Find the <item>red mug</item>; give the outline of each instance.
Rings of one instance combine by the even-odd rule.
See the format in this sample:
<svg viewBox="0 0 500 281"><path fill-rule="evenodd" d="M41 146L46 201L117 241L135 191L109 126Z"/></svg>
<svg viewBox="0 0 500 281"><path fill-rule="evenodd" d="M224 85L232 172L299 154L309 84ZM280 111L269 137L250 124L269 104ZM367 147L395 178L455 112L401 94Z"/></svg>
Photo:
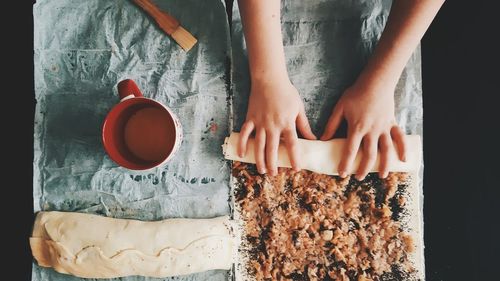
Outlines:
<svg viewBox="0 0 500 281"><path fill-rule="evenodd" d="M134 81L127 79L118 83L118 91L120 99L119 103L113 107L106 117L102 129L102 139L105 150L112 160L119 165L132 170L145 170L160 166L170 160L178 149L182 140L182 127L177 117L164 105L152 99L144 97Z"/></svg>

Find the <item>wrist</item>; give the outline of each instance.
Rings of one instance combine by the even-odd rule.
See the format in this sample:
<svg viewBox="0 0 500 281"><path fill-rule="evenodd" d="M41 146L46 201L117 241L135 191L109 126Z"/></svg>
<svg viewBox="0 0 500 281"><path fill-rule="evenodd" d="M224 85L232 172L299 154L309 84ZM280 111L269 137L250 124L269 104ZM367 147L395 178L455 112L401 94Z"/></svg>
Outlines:
<svg viewBox="0 0 500 281"><path fill-rule="evenodd" d="M398 77L394 75L387 74L379 72L363 71L356 81L353 86L363 92L370 93L393 95L398 81Z"/></svg>
<svg viewBox="0 0 500 281"><path fill-rule="evenodd" d="M289 79L286 69L284 70L267 70L257 71L251 72L250 77L251 75L251 82L253 85L257 84L264 85L280 83L291 83Z"/></svg>

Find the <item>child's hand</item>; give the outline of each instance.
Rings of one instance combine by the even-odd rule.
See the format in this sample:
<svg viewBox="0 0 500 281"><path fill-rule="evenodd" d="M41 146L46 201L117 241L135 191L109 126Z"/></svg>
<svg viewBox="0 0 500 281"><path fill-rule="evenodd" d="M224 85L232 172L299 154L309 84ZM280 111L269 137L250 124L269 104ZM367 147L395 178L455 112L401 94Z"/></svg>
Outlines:
<svg viewBox="0 0 500 281"><path fill-rule="evenodd" d="M353 162L360 147L362 144L363 156L360 165L356 173L356 178L359 180L365 178L369 171L373 167L377 154L377 150L380 150L380 159L379 176L383 178L387 177L388 173L388 163L391 157L389 147L395 143L401 160L405 162L405 151L404 134L395 122L394 107L394 99L393 97L394 89L384 86L378 87L357 83L350 87L339 100L334 109L323 134L320 140L327 140L333 137L341 121L345 118L348 126L347 139L347 145L339 165L338 170L341 177L344 177L351 173Z"/></svg>
<svg viewBox="0 0 500 281"><path fill-rule="evenodd" d="M317 139L312 132L304 110L304 105L296 89L288 79L276 79L272 81L258 82L253 82L250 95L247 115L246 120L242 127L239 142L238 153L241 157L245 156L248 138L255 129L255 158L258 171L262 174L268 172L272 176L277 174L277 155L280 138L282 138L287 148L292 167L296 170L300 170L298 154L299 155L297 143L297 128L303 137L310 139Z"/></svg>

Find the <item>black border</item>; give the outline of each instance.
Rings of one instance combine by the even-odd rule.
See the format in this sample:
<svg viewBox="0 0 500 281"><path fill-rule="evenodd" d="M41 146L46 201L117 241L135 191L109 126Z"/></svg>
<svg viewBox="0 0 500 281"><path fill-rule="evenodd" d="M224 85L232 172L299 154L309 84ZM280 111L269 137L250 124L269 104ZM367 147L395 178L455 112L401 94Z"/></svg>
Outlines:
<svg viewBox="0 0 500 281"><path fill-rule="evenodd" d="M3 99L1 103L2 109L2 125L1 144L3 148L2 175L2 193L0 197L2 201L2 221L0 230L4 249L3 257L4 265L1 279L12 280L30 280L31 275L32 259L29 247L29 238L34 218L32 193L33 179L33 125L35 104L34 91L33 52L33 21L32 8L35 1L10 1L4 9L5 13L2 19L2 66Z"/></svg>
<svg viewBox="0 0 500 281"><path fill-rule="evenodd" d="M424 102L424 200L426 274L427 280L493 280L500 260L500 244L497 238L500 218L498 167L500 120L498 106L500 91L498 87L499 75L500 49L498 45L499 26L497 14L499 10L498 3L487 1L450 1L446 2L422 41L423 94Z"/></svg>

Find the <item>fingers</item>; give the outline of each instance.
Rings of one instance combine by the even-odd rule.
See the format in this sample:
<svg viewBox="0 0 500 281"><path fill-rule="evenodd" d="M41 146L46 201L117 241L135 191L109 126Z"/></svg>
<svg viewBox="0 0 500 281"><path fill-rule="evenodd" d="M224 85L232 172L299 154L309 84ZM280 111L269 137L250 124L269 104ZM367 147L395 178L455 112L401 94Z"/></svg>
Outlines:
<svg viewBox="0 0 500 281"><path fill-rule="evenodd" d="M389 153L391 152L390 148L392 144L392 140L389 134L385 133L380 136L379 141L380 160L379 169L379 177L381 178L385 178L388 176L389 170L389 163L390 155Z"/></svg>
<svg viewBox="0 0 500 281"><path fill-rule="evenodd" d="M242 158L245 156L246 152L248 139L251 133L254 129L254 124L252 121L248 121L243 124L243 125L241 129L239 138L238 147L238 152L237 152L240 158Z"/></svg>
<svg viewBox="0 0 500 281"><path fill-rule="evenodd" d="M317 139L312 131L305 113L303 107L295 119L295 124L286 122L274 122L266 119L262 125L261 122L249 121L245 122L241 130L238 142L237 152L240 157L244 157L247 150L248 139L251 133L255 130L255 150L254 148L255 161L258 172L262 174L267 173L272 176L276 175L278 171L278 152L280 141L280 136L282 136L288 153L291 166L296 171L300 170L299 161L299 151L297 129L306 139Z"/></svg>
<svg viewBox="0 0 500 281"><path fill-rule="evenodd" d="M299 171L300 170L299 161L299 154L298 139L297 134L295 129L284 130L283 134L285 145L287 149L290 161L292 167L295 171Z"/></svg>
<svg viewBox="0 0 500 281"><path fill-rule="evenodd" d="M265 152L266 140L266 133L264 129L262 128L258 128L256 134L254 152L257 169L260 174L262 174L266 173L266 169L264 153Z"/></svg>
<svg viewBox="0 0 500 281"><path fill-rule="evenodd" d="M401 130L399 126L395 125L391 128L390 132L392 139L396 145L396 147L398 154L399 159L404 162L406 161L406 146L405 135L403 131Z"/></svg>
<svg viewBox="0 0 500 281"><path fill-rule="evenodd" d="M340 106L336 106L333 111L328 121L323 134L320 139L323 141L327 140L332 138L337 130L342 120L343 114L342 108Z"/></svg>
<svg viewBox="0 0 500 281"><path fill-rule="evenodd" d="M377 155L377 143L375 137L370 134L366 134L363 139L363 157L359 166L358 170L355 177L359 180L363 180L374 165Z"/></svg>
<svg viewBox="0 0 500 281"><path fill-rule="evenodd" d="M267 170L269 173L269 175L273 176L277 174L277 157L280 138L280 134L271 131L267 131L269 132L266 132L266 148L265 146L266 153L266 157L265 161L267 165Z"/></svg>
<svg viewBox="0 0 500 281"><path fill-rule="evenodd" d="M357 180L363 180L370 171L372 170L377 158L377 150L380 152L379 177L384 178L388 176L393 142L396 144L397 152L401 161L406 161L406 146L404 134L400 128L395 125L389 132L383 133L377 139L375 134L367 134L363 136L363 134L354 132L354 133L349 132L347 143L344 153L343 159L339 165L339 174L344 177L350 174L352 164L354 161L359 148L360 140L362 141L363 147L363 157L361 160L356 176Z"/></svg>
<svg viewBox="0 0 500 281"><path fill-rule="evenodd" d="M351 173L352 165L358 151L362 138L362 134L358 131L352 129L348 129L348 136L346 145L344 149L343 155L338 167L339 175L343 178L347 176L347 175Z"/></svg>
<svg viewBox="0 0 500 281"><path fill-rule="evenodd" d="M306 116L305 111L306 110L302 109L297 117L296 122L297 129L304 138L313 140L317 139L317 138L312 131L308 120Z"/></svg>

